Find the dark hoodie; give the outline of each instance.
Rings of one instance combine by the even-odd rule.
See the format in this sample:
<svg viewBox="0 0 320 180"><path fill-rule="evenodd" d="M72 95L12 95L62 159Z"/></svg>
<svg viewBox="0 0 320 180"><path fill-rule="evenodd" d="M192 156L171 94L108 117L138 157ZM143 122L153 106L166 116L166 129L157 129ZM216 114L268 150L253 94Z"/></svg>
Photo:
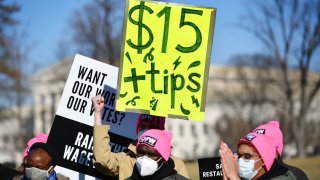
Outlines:
<svg viewBox="0 0 320 180"><path fill-rule="evenodd" d="M268 179L279 180L297 180L293 174L289 169L284 166L283 166L276 160L275 160L269 171L264 174L260 177L259 176L258 180L270 180Z"/></svg>
<svg viewBox="0 0 320 180"><path fill-rule="evenodd" d="M164 162L160 169L157 170L153 175L142 177L138 171L138 170L135 164L133 171L132 176L127 179L128 180L186 180L188 179L183 176L176 173L178 172L174 169L174 162L170 157L167 162Z"/></svg>
<svg viewBox="0 0 320 180"><path fill-rule="evenodd" d="M278 162L281 165L289 169L294 175L297 179L302 180L308 180L308 178L306 174L300 169L296 167L286 164L281 160L283 159L279 159Z"/></svg>

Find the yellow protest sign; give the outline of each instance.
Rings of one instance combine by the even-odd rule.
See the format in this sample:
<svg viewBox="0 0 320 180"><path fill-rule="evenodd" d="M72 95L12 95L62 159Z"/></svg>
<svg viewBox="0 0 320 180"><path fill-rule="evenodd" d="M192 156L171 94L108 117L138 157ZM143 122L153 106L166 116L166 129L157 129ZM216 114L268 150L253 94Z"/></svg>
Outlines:
<svg viewBox="0 0 320 180"><path fill-rule="evenodd" d="M203 121L205 108L208 77L214 25L216 9L157 2L132 0L127 0L125 18L124 23L122 53L119 77L119 83L117 97L116 109L120 111L127 111L148 113L153 115Z"/></svg>

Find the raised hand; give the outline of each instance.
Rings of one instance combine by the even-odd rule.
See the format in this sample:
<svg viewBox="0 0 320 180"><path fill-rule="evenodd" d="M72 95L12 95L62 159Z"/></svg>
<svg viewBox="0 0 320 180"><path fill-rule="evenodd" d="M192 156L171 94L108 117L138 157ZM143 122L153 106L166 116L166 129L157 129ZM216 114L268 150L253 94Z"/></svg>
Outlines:
<svg viewBox="0 0 320 180"><path fill-rule="evenodd" d="M95 111L94 112L95 125L102 125L102 118L101 116L102 110L104 106L104 98L100 95L96 95L98 96L95 96L91 98L94 108Z"/></svg>

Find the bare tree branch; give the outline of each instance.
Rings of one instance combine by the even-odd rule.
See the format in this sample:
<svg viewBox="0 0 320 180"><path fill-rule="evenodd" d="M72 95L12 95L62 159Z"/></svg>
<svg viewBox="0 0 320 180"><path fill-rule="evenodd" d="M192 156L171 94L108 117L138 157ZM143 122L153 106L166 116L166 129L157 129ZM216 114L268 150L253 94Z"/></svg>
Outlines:
<svg viewBox="0 0 320 180"><path fill-rule="evenodd" d="M285 127L285 133L291 138L285 137L286 142L296 143L297 148L300 156L305 156L305 148L310 142L305 140L309 132L306 132L306 126L310 111L314 106L313 101L319 98L320 80L320 76L319 72L311 72L315 69L312 65L320 66L320 60L317 56L320 52L320 1L311 0L309 1L287 0L275 0L271 1L264 1L259 4L255 4L255 8L249 11L249 15L245 22L241 21L241 27L250 33L260 41L266 51L242 58L240 55L235 59L243 65L237 65L239 70L238 76L241 80L242 94L242 98L236 101L240 101L244 107L249 106L252 112L248 117L248 121L257 118L254 114L255 109L264 108L264 104L274 104L278 117L282 117L285 125L291 128ZM261 63L261 61L271 62L273 63ZM251 70L245 71L245 66ZM296 133L289 134L292 130ZM250 92L244 95L244 91ZM272 96L269 95L272 91Z"/></svg>

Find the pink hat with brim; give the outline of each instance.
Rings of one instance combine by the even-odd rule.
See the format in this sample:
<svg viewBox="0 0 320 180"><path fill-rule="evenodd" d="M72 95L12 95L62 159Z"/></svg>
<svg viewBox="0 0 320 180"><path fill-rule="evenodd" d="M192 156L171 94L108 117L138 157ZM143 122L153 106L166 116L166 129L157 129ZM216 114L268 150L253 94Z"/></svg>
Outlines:
<svg viewBox="0 0 320 180"><path fill-rule="evenodd" d="M276 151L276 146L272 138L261 134L251 133L248 134L239 140L238 146L239 146L243 143L249 143L253 145L255 147L259 154L264 164L267 171L269 171L275 159Z"/></svg>
<svg viewBox="0 0 320 180"><path fill-rule="evenodd" d="M136 128L136 132L138 135L138 128L141 122L150 122L156 124L156 126L157 126L159 130L164 130L165 128L165 117L149 115L150 114L139 114L137 121Z"/></svg>
<svg viewBox="0 0 320 180"><path fill-rule="evenodd" d="M139 139L138 138L137 148L141 145L146 145L153 148L157 150L158 153L162 156L165 161L168 161L171 151L171 142L172 136L170 132L168 131L162 130L152 129L143 133Z"/></svg>
<svg viewBox="0 0 320 180"><path fill-rule="evenodd" d="M24 154L23 159L25 159L27 157L30 147L34 144L38 142L46 143L48 138L48 135L44 134L45 133L40 133L39 135L29 140L24 151Z"/></svg>
<svg viewBox="0 0 320 180"><path fill-rule="evenodd" d="M264 135L272 137L276 145L277 151L280 156L282 155L283 147L283 136L282 132L280 128L279 122L275 120L274 120L264 124L263 124L259 126L255 129L254 128L253 132L259 134L264 134Z"/></svg>

